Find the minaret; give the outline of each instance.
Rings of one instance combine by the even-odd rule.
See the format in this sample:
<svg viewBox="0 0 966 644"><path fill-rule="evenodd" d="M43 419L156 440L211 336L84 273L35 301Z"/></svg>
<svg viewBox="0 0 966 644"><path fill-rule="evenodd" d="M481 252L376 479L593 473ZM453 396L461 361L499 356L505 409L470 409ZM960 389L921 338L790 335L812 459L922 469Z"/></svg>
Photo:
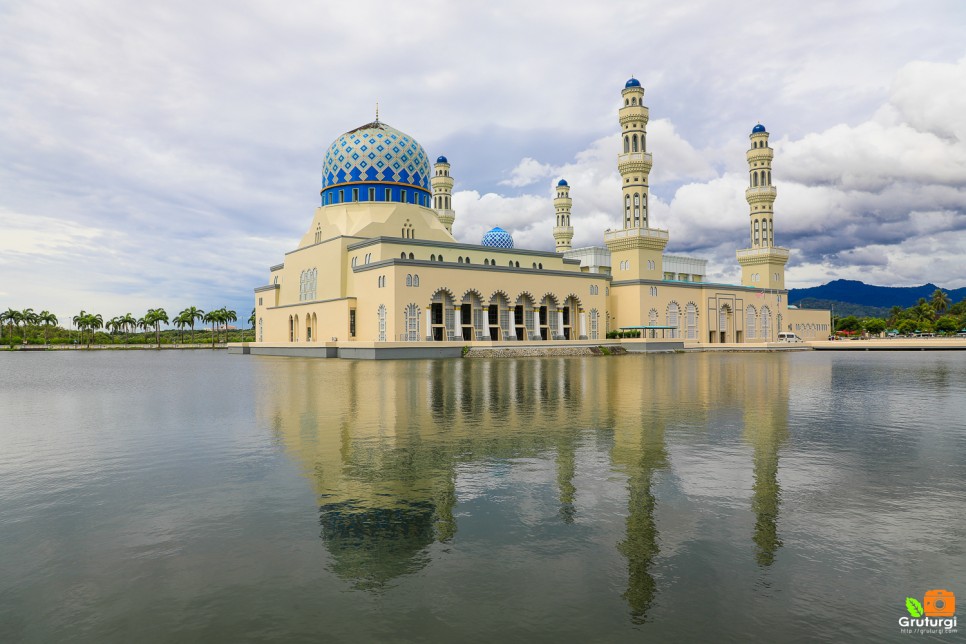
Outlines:
<svg viewBox="0 0 966 644"><path fill-rule="evenodd" d="M623 142L623 153L619 154L618 167L622 178L623 204L623 228L648 228L648 175L652 166L652 158L646 148L646 127L649 116L649 109L643 104L644 90L637 78L631 78L626 83L622 93L623 105L619 111L619 120L622 130Z"/></svg>
<svg viewBox="0 0 966 644"><path fill-rule="evenodd" d="M450 164L445 156L439 156L434 166L434 171L431 181L433 193L433 206L438 218L450 234L452 234L452 226L456 216L451 202L454 181L450 174Z"/></svg>
<svg viewBox="0 0 966 644"><path fill-rule="evenodd" d="M574 233L570 220L572 201L569 195L569 185L566 180L561 179L558 183L556 189L556 196L554 200L554 205L556 213L556 224L553 230L553 236L556 241L556 253L563 253L571 250L571 244Z"/></svg>
<svg viewBox="0 0 966 644"><path fill-rule="evenodd" d="M774 202L778 193L772 183L771 168L774 152L768 145L769 134L761 123L754 126L750 135L751 146L746 153L749 169L749 185L746 191L746 199L749 205L750 225L750 248L737 251L738 262L742 267L742 285L764 289L784 289L784 268L789 256L789 250L775 246L774 235Z"/></svg>
<svg viewBox="0 0 966 644"><path fill-rule="evenodd" d="M668 231L650 227L648 212L648 176L652 166L652 157L646 150L646 126L649 116L648 108L643 104L644 90L639 80L632 77L626 82L621 94L622 105L619 109L619 121L621 129L621 150L618 155L618 168L621 176L622 192L621 198L622 228L605 232L605 244L611 254L611 267L615 282L625 282L627 288L641 288L639 280L661 280L663 276L663 251L669 240ZM621 324L629 326L645 323L639 311L619 320ZM631 280L639 282L631 286Z"/></svg>

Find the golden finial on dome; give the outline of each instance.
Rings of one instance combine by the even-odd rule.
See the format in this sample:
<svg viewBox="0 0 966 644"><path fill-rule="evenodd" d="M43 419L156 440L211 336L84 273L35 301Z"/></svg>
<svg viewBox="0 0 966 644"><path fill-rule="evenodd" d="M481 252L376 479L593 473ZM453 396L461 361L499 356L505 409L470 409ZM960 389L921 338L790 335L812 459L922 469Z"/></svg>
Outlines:
<svg viewBox="0 0 966 644"><path fill-rule="evenodd" d="M378 101L376 102L375 117L375 122L379 123L379 108Z"/></svg>

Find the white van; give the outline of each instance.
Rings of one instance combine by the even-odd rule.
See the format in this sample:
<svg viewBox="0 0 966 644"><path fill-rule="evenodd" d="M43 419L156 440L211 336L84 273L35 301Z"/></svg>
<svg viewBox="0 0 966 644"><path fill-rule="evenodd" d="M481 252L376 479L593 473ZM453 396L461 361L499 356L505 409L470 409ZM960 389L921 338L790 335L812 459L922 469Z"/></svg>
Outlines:
<svg viewBox="0 0 966 644"><path fill-rule="evenodd" d="M790 332L780 332L778 335L778 342L804 342L801 338L794 333Z"/></svg>

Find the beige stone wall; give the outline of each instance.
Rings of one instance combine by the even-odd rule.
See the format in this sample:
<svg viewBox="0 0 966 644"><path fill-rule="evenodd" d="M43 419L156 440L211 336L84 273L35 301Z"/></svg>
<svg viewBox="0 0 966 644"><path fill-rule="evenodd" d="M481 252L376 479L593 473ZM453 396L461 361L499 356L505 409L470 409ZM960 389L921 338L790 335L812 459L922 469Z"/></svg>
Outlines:
<svg viewBox="0 0 966 644"><path fill-rule="evenodd" d="M827 310L803 309L788 309L783 331L795 333L804 340L825 340L832 333L831 318L831 313Z"/></svg>

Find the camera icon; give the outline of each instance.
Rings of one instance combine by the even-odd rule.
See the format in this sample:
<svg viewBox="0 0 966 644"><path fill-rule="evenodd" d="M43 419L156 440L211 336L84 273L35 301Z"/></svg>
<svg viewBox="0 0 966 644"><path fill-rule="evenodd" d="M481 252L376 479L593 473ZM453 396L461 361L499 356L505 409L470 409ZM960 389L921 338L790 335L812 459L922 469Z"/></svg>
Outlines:
<svg viewBox="0 0 966 644"><path fill-rule="evenodd" d="M952 592L942 589L934 589L926 592L924 598L924 614L928 617L952 617L955 613L955 596Z"/></svg>

